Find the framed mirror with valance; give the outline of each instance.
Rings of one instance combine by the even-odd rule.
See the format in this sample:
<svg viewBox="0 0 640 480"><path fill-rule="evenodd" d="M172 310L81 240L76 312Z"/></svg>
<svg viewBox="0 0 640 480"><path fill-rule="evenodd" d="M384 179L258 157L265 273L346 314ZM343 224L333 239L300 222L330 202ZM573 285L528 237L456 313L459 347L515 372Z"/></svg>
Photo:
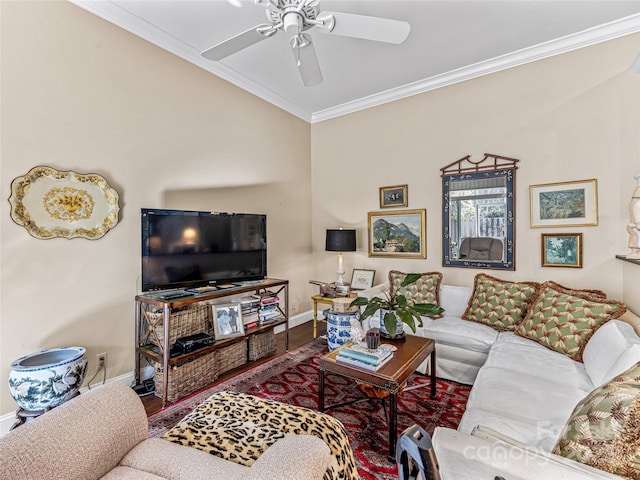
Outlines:
<svg viewBox="0 0 640 480"><path fill-rule="evenodd" d="M507 270L515 270L515 174L519 160L486 153L482 160L475 162L468 156L454 162L441 169L443 185L443 266Z"/></svg>

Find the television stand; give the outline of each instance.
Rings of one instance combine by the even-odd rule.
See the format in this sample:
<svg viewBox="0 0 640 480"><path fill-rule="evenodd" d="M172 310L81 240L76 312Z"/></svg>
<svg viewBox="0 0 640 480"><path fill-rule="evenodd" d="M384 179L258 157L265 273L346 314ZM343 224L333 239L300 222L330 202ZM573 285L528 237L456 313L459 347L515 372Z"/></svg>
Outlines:
<svg viewBox="0 0 640 480"><path fill-rule="evenodd" d="M203 367L202 370L214 374L195 375L197 382L193 385L194 391L213 383L222 369L238 368L237 359L244 359L244 363L255 359L255 347L260 345L266 337L273 335L273 330L276 326L283 325L285 329L285 351L289 349L289 280L265 279L255 283L238 285L232 288L194 294L171 299L164 298L160 292L149 292L136 296L135 384L140 385L140 375L141 361L144 358L155 365L154 371L161 374L161 383L156 378L156 395L161 398L163 408L168 403L170 386L174 384L172 376L177 376L185 365ZM211 345L186 353L177 353L172 347L176 337L183 337L197 332L182 333L182 328L191 321L190 312L197 310L200 316L198 325L203 325L203 329L213 325L213 317L210 303L215 300L232 302L227 298L242 294L272 295L280 297L277 305L278 317L255 327L245 330L243 334L235 337L218 339ZM232 351L236 362L229 367L228 358L221 358L224 351ZM185 392L180 398L191 394Z"/></svg>

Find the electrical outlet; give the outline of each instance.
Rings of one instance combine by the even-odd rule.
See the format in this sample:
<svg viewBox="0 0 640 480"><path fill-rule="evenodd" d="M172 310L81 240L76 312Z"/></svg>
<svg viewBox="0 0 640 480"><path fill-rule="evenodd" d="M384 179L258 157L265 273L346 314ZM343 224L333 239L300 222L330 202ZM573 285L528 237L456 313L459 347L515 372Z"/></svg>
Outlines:
<svg viewBox="0 0 640 480"><path fill-rule="evenodd" d="M293 311L297 311L298 307L298 303L297 300L292 300L292 309Z"/></svg>
<svg viewBox="0 0 640 480"><path fill-rule="evenodd" d="M96 363L97 367L95 368L100 368L101 364L102 364L106 372L107 364L107 354L108 353L104 352L96 355Z"/></svg>

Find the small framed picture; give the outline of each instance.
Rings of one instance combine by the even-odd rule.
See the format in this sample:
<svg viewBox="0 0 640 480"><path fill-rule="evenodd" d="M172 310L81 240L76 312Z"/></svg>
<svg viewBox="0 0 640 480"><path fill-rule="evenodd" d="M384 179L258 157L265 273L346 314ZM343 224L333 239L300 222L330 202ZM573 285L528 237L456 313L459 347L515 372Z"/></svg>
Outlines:
<svg viewBox="0 0 640 480"><path fill-rule="evenodd" d="M356 290L361 290L373 287L375 272L375 270L353 269L353 270L350 288Z"/></svg>
<svg viewBox="0 0 640 480"><path fill-rule="evenodd" d="M542 267L565 267L582 268L582 233L570 233L568 234L542 234Z"/></svg>
<svg viewBox="0 0 640 480"><path fill-rule="evenodd" d="M379 188L380 194L380 208L403 207L408 207L408 184L395 186L383 187Z"/></svg>
<svg viewBox="0 0 640 480"><path fill-rule="evenodd" d="M567 226L598 226L597 197L597 179L584 180L560 183L555 183L530 186L530 219L532 228Z"/></svg>
<svg viewBox="0 0 640 480"><path fill-rule="evenodd" d="M241 313L241 307L239 303L234 304L212 305L212 309L214 322L214 332L216 340L235 337L244 335L244 328Z"/></svg>

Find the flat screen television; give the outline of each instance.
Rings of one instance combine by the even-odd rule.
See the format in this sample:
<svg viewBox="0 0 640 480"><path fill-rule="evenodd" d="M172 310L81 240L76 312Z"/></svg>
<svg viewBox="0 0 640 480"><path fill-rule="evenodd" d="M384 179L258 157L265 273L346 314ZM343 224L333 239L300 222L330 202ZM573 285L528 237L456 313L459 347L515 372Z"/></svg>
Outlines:
<svg viewBox="0 0 640 480"><path fill-rule="evenodd" d="M142 251L142 291L189 287L193 288L211 284L265 279L267 274L266 214L225 214L206 212L158 209L141 209Z"/></svg>

